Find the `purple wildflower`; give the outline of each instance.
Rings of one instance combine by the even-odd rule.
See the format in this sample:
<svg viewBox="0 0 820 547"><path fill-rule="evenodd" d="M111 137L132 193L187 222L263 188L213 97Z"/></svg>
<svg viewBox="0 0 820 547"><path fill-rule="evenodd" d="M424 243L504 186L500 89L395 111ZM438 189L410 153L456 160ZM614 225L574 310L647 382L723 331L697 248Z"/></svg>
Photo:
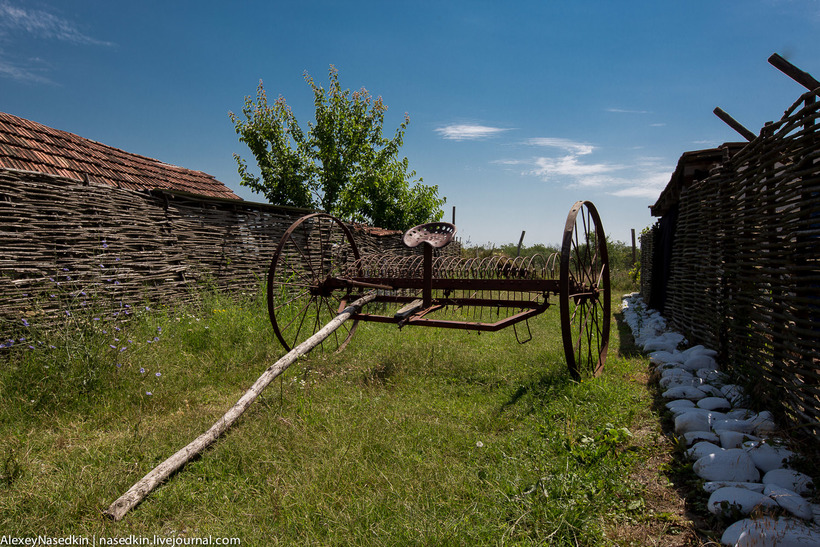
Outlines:
<svg viewBox="0 0 820 547"><path fill-rule="evenodd" d="M28 321L24 318L23 317L22 322L25 327L29 327L30 326Z"/></svg>
<svg viewBox="0 0 820 547"><path fill-rule="evenodd" d="M160 371L159 373L158 371L155 375L156 377L160 377L161 375Z"/></svg>
<svg viewBox="0 0 820 547"><path fill-rule="evenodd" d="M144 368L140 368L139 371L142 375L143 374L145 373L145 369Z"/></svg>
<svg viewBox="0 0 820 547"><path fill-rule="evenodd" d="M152 392L148 391L146 393L147 396L152 396Z"/></svg>
<svg viewBox="0 0 820 547"><path fill-rule="evenodd" d="M118 348L114 345L109 344L109 347L112 349L116 349Z"/></svg>

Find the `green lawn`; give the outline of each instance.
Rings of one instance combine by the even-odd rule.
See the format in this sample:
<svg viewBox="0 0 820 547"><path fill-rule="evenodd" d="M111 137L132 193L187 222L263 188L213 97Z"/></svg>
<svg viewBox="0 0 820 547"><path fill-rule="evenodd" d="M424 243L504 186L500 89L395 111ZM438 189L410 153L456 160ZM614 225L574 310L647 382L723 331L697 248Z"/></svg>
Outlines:
<svg viewBox="0 0 820 547"><path fill-rule="evenodd" d="M628 477L655 450L652 438L630 433L657 422L646 387L633 377L644 375L647 361L621 354L615 326L605 375L579 384L571 381L564 362L557 305L531 323L533 341L519 346L511 329L493 335L362 323L346 352L338 355L310 354L281 375L226 435L156 490L120 522L112 522L101 513L145 473L211 426L283 352L274 340L261 297L247 296L240 302L210 294L199 307L144 311L116 332L113 323L86 321L49 336L29 326L28 339L0 356L0 534L15 536L91 536L239 537L244 545L569 545L628 544L612 530L647 518L643 488Z"/></svg>

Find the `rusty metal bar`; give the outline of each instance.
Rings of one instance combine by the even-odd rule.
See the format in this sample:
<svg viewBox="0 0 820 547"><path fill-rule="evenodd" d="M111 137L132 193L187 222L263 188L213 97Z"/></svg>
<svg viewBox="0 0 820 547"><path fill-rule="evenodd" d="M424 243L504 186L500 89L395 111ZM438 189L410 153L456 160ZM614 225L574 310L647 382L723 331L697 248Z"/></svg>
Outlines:
<svg viewBox="0 0 820 547"><path fill-rule="evenodd" d="M514 292L537 292L558 294L560 290L559 281L555 279L466 279L432 278L430 281L432 290L463 290L467 291L494 290ZM424 290L424 279L418 278L352 278L353 281L381 286L388 286L392 289L407 289ZM344 286L340 281L339 286Z"/></svg>
<svg viewBox="0 0 820 547"><path fill-rule="evenodd" d="M425 242L423 243L424 257L423 268L424 272L423 293L422 297L423 301L423 308L430 308L432 300L432 291L433 287L432 280L433 254L433 246Z"/></svg>

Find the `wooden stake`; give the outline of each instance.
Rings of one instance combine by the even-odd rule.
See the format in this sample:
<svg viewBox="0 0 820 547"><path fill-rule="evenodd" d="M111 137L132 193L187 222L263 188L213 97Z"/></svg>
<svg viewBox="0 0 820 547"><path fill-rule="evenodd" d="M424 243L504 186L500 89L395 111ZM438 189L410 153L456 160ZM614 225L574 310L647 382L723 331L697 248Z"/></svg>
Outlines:
<svg viewBox="0 0 820 547"><path fill-rule="evenodd" d="M376 293L372 292L355 301L320 330L288 353L267 369L238 401L207 431L153 469L112 504L104 513L116 521L121 520L128 511L142 501L157 486L186 463L218 439L247 409L270 383L300 357L318 345L368 302L376 299Z"/></svg>

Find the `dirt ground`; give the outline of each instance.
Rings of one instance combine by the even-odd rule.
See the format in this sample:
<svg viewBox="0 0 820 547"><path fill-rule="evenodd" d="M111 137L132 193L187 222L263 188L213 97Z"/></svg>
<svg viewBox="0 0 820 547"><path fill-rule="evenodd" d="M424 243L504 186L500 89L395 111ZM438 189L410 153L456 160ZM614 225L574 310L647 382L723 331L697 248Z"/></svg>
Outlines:
<svg viewBox="0 0 820 547"><path fill-rule="evenodd" d="M714 518L709 517L705 507L706 496L698 489L697 478L691 470L691 462L686 461L672 434L673 424L667 413L655 379L650 378L647 359L647 370L634 374L633 381L646 387L653 398L653 409L660 420L649 420L633 433L636 445L649 453L648 462L634 471L631 479L642 486L644 491L645 505L642 517L613 524L610 537L618 545L669 547L719 546L723 525ZM635 345L629 328L621 320L621 314L616 314L620 339L620 353L636 357L641 355Z"/></svg>

